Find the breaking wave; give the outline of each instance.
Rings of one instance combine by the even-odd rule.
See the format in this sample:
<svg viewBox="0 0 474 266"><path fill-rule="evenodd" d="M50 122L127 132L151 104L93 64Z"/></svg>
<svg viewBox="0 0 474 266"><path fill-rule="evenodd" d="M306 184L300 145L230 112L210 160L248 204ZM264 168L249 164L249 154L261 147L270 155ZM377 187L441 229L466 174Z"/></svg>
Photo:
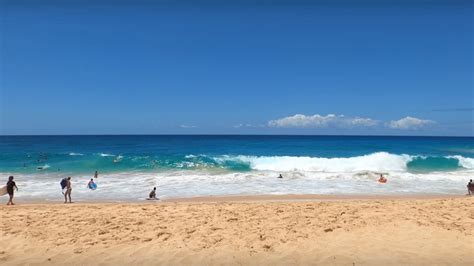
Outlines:
<svg viewBox="0 0 474 266"><path fill-rule="evenodd" d="M337 172L381 171L412 171L416 172L449 171L464 169L474 169L474 159L460 156L433 157L425 156L416 156L403 154L399 155L385 152L379 152L366 155L344 158L305 157L287 156L225 156L213 158L221 164L232 165L243 164L254 170L262 170L286 172L291 171Z"/></svg>
<svg viewBox="0 0 474 266"><path fill-rule="evenodd" d="M90 154L68 153L66 157L62 154L52 154L48 160L48 165L38 165L42 161L27 163L20 170L27 171L32 165L37 170L55 171L59 168L66 171L81 172L96 170L103 172L119 172L141 170L159 171L178 170L226 170L232 172L265 171L284 172L310 172L333 173L352 173L368 171L373 172L410 172L414 173L435 172L448 172L460 170L474 170L474 158L457 155L443 156L426 156L402 154L394 154L386 152L376 152L371 154L349 157L335 157L283 156L228 155L221 155L213 156L205 154L193 155L130 155L126 154L116 155L104 153Z"/></svg>

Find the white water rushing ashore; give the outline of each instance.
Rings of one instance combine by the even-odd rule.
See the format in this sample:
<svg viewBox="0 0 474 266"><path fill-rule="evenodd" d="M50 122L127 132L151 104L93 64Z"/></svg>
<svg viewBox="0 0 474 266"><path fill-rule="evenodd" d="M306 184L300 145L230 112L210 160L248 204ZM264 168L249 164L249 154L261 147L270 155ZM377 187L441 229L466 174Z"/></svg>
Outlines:
<svg viewBox="0 0 474 266"><path fill-rule="evenodd" d="M190 154L185 156L186 162L174 163L175 169L131 170L118 170L101 173L96 181L99 189L92 191L85 186L93 175L93 171L87 174L70 171L47 171L54 166L45 165L35 173L21 173L3 172L0 176L14 175L20 190L16 195L17 199L34 200L61 200L60 180L68 176L73 176L73 197L77 200L97 200L118 201L143 200L151 189L156 186L158 196L162 199L208 196L249 195L313 194L328 195L354 194L371 195L443 194L452 195L464 195L466 183L474 176L474 159L455 155L436 158L430 161L430 157L401 154L393 154L385 152L378 152L365 155L343 158L334 158L291 156L252 156L240 155L236 156L226 155L218 156L194 155ZM114 157L112 164L120 166L124 161L137 158L101 153L100 157ZM376 182L381 173L389 179L388 183L384 184ZM430 171L422 170L428 168L435 169L443 164L449 168L438 171ZM228 165L247 166L244 170L228 169ZM423 165L421 169L409 165L412 161ZM213 167L205 166L206 161L217 162ZM70 156L84 156L77 153L71 153ZM277 178L282 173L283 179Z"/></svg>
<svg viewBox="0 0 474 266"><path fill-rule="evenodd" d="M410 173L402 171L396 171L384 173L390 182L382 185L376 181L380 172L366 171L342 172L287 171L283 172L262 170L246 172L211 171L170 171L157 173L143 172L127 172L103 174L97 179L98 189L94 191L89 190L86 186L91 177L90 175L73 175L73 198L82 201L106 200L111 201L132 201L145 199L151 189L156 185L158 196L162 199L180 198L202 196L251 195L315 194L328 195L349 194L372 195L398 195L431 194L461 195L466 193L465 188L467 181L474 176L474 170L467 170L448 172L416 173ZM14 175L20 190L15 197L26 200L61 200L62 196L59 181L68 174L64 173L50 174L43 173L34 175L22 174ZM283 179L277 178L280 173L284 174ZM0 173L1 176L7 176L7 173Z"/></svg>

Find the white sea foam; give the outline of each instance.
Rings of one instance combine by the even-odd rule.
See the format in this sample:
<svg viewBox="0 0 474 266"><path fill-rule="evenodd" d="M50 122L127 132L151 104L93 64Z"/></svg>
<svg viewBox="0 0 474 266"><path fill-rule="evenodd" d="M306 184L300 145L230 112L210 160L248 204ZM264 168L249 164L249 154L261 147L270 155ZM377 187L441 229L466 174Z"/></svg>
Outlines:
<svg viewBox="0 0 474 266"><path fill-rule="evenodd" d="M113 161L114 163L118 163L122 161L123 160L123 156L121 155L117 156Z"/></svg>
<svg viewBox="0 0 474 266"><path fill-rule="evenodd" d="M329 158L282 156L221 156L214 159L219 163L233 162L251 166L251 171L234 171L223 168L204 167L192 170L175 170L151 172L127 171L115 173L102 173L97 182L99 188L95 191L88 190L86 185L90 178L89 174L78 175L73 173L40 171L33 174L0 173L0 177L14 174L21 191L16 195L20 198L30 198L46 200L62 200L59 181L69 175L73 177L73 198L80 200L140 200L145 198L151 188L157 186L159 198L167 198L220 195L297 194L415 194L419 193L464 194L467 181L474 176L474 159L456 155L447 158L457 159L462 168L451 171L429 172L407 172L407 165L410 161L422 158L421 156L397 155L384 152L379 152L368 155L345 158ZM181 169L196 167L196 162L179 162L174 166ZM380 184L376 181L380 173L384 173L388 180L387 184ZM283 179L276 178L279 174L283 174ZM50 167L46 164L43 168Z"/></svg>
<svg viewBox="0 0 474 266"><path fill-rule="evenodd" d="M45 170L51 167L49 166L51 165L46 164L42 166L38 166L37 169L38 170Z"/></svg>
<svg viewBox="0 0 474 266"><path fill-rule="evenodd" d="M238 161L249 163L252 169L257 170L265 170L286 172L287 171L297 171L334 172L346 172L369 171L405 171L408 163L414 157L407 155L397 155L384 152L380 152L372 154L347 158L330 158L308 157L280 156L263 156L259 157L253 156L241 156L231 157L227 156L215 158L217 161L228 160L240 160Z"/></svg>
<svg viewBox="0 0 474 266"><path fill-rule="evenodd" d="M85 154L70 152L72 153L69 153L70 156L82 156Z"/></svg>
<svg viewBox="0 0 474 266"><path fill-rule="evenodd" d="M269 171L231 172L222 170L218 172L210 172L198 170L183 170L154 173L146 172L125 172L109 174L103 173L97 181L98 189L92 192L86 187L91 175L73 175L73 200L143 200L153 187L157 187L159 197L164 199L168 198L219 195L248 195L271 194L419 194L427 193L452 194L460 195L465 193L466 182L474 175L474 170L465 170L449 172L413 173L402 171L394 171L387 173L388 183L384 184L377 183L378 174L372 171L346 172L337 172L292 171L283 173L283 179L277 178L279 171ZM66 173L52 173L40 172L36 174L15 174L15 179L20 189L17 197L26 199L31 198L45 200L62 200L59 181L70 174ZM4 173L0 176L7 176L12 173Z"/></svg>
<svg viewBox="0 0 474 266"><path fill-rule="evenodd" d="M98 154L102 157L113 157L116 155L111 154L103 153Z"/></svg>
<svg viewBox="0 0 474 266"><path fill-rule="evenodd" d="M474 169L474 158L467 158L462 156L456 155L454 156L446 156L449 158L453 158L458 160L460 166L465 168L468 169Z"/></svg>

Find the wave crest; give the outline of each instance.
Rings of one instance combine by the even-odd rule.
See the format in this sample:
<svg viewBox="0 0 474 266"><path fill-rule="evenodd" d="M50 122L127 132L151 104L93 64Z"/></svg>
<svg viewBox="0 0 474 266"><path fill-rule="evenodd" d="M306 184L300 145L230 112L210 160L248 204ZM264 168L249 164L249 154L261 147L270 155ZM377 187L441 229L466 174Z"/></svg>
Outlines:
<svg viewBox="0 0 474 266"><path fill-rule="evenodd" d="M283 172L292 171L297 171L334 172L347 172L370 171L405 171L407 168L407 163L414 157L407 155L397 155L384 152L378 152L372 154L347 158L335 158L313 157L279 156L243 156L227 157L225 161L235 160L250 164L251 169L258 170L279 171Z"/></svg>
<svg viewBox="0 0 474 266"><path fill-rule="evenodd" d="M454 156L448 156L448 158L453 158L458 160L459 166L460 166L467 169L474 169L474 158L467 158L462 156L456 155Z"/></svg>

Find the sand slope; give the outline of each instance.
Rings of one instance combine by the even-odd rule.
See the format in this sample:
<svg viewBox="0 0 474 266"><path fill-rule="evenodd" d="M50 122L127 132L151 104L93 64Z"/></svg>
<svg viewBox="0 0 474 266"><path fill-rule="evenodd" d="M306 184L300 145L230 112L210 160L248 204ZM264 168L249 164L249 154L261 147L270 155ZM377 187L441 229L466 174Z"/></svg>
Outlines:
<svg viewBox="0 0 474 266"><path fill-rule="evenodd" d="M126 204L35 204L0 207L0 236L2 240L0 248L0 264L8 265L27 264L33 265L56 264L121 265L126 264L147 265L151 264L228 265L260 265L264 264L287 265L302 264L325 265L407 265L474 265L474 197L452 199L347 200L320 202L237 202L197 203L193 202Z"/></svg>

